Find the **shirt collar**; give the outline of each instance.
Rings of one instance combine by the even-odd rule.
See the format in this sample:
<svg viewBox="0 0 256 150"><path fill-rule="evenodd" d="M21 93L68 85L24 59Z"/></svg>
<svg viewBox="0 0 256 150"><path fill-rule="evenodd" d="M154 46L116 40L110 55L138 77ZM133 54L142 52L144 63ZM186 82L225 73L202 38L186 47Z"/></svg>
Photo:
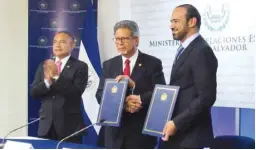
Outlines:
<svg viewBox="0 0 256 150"><path fill-rule="evenodd" d="M129 59L131 61L129 62L134 62L134 64L137 59L139 53L137 48L136 51L134 55L129 58L127 58L123 56L122 57L123 64L125 64L126 59Z"/></svg>
<svg viewBox="0 0 256 150"><path fill-rule="evenodd" d="M61 62L62 64L66 64L66 63L69 59L71 56L72 55L69 55L67 56L60 60L60 59L57 57L56 56L55 62L59 61L59 59Z"/></svg>
<svg viewBox="0 0 256 150"><path fill-rule="evenodd" d="M198 31L197 33L196 33L192 35L188 38L182 43L181 44L184 49L186 49L191 42L200 35Z"/></svg>

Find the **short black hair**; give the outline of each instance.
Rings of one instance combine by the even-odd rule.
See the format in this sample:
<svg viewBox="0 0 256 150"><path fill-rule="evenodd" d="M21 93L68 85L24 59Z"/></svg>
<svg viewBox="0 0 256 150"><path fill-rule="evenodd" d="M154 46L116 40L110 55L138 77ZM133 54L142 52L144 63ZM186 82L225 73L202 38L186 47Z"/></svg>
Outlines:
<svg viewBox="0 0 256 150"><path fill-rule="evenodd" d="M180 5L175 8L181 7L186 9L187 11L186 17L187 21L192 18L194 17L198 20L197 21L196 25L198 29L200 29L201 23L201 16L197 9L192 5L190 4L182 4L184 5Z"/></svg>
<svg viewBox="0 0 256 150"><path fill-rule="evenodd" d="M67 35L74 41L75 40L73 36L70 32L66 31L58 31L58 33L57 31L55 35L60 34L62 33Z"/></svg>

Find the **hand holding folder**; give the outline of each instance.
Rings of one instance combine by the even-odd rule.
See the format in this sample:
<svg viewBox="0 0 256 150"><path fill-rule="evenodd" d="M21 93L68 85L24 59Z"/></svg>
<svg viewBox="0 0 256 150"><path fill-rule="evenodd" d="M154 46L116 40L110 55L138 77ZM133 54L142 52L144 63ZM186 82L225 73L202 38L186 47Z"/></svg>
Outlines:
<svg viewBox="0 0 256 150"><path fill-rule="evenodd" d="M129 88L133 88L134 90L135 86L135 83L129 76L125 75L120 75L118 76L114 79L118 82L122 80L123 79L127 79L128 80L128 84Z"/></svg>
<svg viewBox="0 0 256 150"><path fill-rule="evenodd" d="M176 131L176 127L173 121L171 120L172 121L168 121L165 126L163 132L164 136L162 138L163 141L168 141L169 140L169 136L170 136L174 135Z"/></svg>

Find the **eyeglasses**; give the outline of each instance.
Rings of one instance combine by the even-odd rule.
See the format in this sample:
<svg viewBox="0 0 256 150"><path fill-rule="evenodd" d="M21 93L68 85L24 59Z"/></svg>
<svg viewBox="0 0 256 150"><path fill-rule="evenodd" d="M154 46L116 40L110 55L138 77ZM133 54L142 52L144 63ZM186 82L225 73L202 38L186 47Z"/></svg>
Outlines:
<svg viewBox="0 0 256 150"><path fill-rule="evenodd" d="M126 43L130 41L130 40L134 38L135 37L121 37L119 38L113 38L113 41L116 43L120 43L121 42Z"/></svg>

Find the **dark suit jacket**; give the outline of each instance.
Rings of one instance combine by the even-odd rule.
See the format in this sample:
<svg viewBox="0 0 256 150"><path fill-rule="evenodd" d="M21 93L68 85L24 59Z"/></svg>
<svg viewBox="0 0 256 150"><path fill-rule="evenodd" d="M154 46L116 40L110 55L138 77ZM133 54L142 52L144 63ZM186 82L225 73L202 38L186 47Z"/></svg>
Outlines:
<svg viewBox="0 0 256 150"><path fill-rule="evenodd" d="M174 64L172 69L171 76L170 85L175 85L180 86L180 90L177 99L175 107L172 118L176 126L177 130L176 134L170 138L168 142L162 143L161 148L201 148L208 145L213 138L213 134L211 116L211 108L214 103L216 99L216 90L217 86L216 75L218 64L217 60L211 48L203 38L199 36L189 44L189 45L180 56L178 60Z"/></svg>
<svg viewBox="0 0 256 150"><path fill-rule="evenodd" d="M134 67L131 75L131 79L135 81L136 85L134 92L135 95L140 95L141 97L143 107L140 111L133 114L124 111L121 121L121 127L105 127L105 148L119 148L123 147L128 148L154 148L156 142L156 138L154 137L142 134L142 130L144 123L147 111L155 84L165 84L164 75L162 71L162 62L158 59L152 56L139 52L139 54ZM103 90L104 83L106 78L115 78L119 75L123 75L122 56L117 56L113 58L104 62L103 65L103 72L101 77L100 82L96 95L96 97L99 103L101 102L101 98Z"/></svg>
<svg viewBox="0 0 256 150"><path fill-rule="evenodd" d="M70 57L62 71L60 75L58 80L51 85L49 89L46 86L44 82L44 78L43 63L40 64L38 68L33 82L31 88L31 96L36 99L42 99L41 103L41 107L39 111L39 115L45 117L44 119L39 121L38 135L43 136L47 134L53 122L53 124L58 135L58 137L62 138L84 127L83 116L82 118L81 101L82 100L81 96L85 89L87 84L88 76L88 68L87 64L72 57Z"/></svg>

